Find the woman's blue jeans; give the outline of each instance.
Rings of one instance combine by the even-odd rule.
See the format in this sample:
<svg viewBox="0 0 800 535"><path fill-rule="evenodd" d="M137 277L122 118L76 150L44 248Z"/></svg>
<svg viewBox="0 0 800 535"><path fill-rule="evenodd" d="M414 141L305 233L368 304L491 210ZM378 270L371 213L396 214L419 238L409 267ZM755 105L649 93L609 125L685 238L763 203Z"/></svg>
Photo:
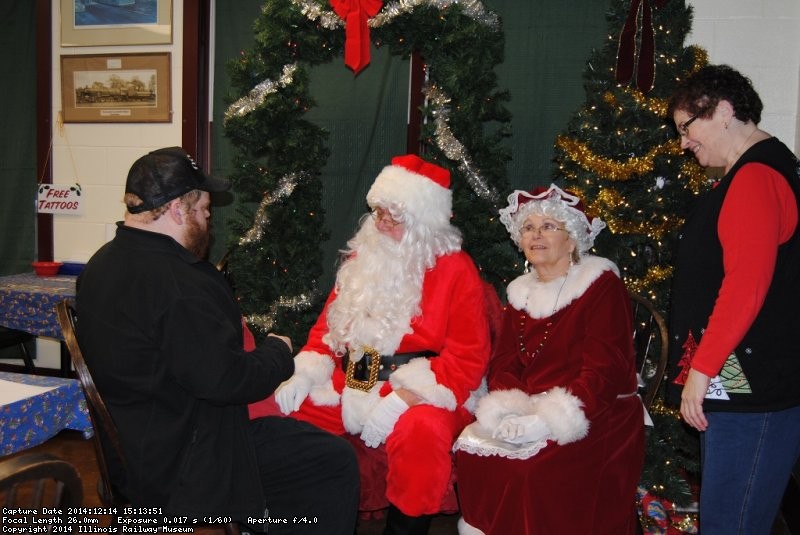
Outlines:
<svg viewBox="0 0 800 535"><path fill-rule="evenodd" d="M793 467L800 456L800 406L780 411L757 413L707 412L708 428L701 436L701 452L702 472L699 513L700 533L704 535L769 535L774 522Z"/></svg>

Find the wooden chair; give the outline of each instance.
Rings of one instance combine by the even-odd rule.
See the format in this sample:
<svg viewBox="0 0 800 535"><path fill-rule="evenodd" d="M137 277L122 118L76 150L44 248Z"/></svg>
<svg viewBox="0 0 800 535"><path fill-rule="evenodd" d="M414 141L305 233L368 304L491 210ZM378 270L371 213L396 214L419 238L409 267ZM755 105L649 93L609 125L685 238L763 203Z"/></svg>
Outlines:
<svg viewBox="0 0 800 535"><path fill-rule="evenodd" d="M76 326L78 322L77 312L69 300L64 300L56 305L57 316L73 364L83 388L94 430L93 444L97 458L101 476L98 486L99 495L104 506L114 506L119 508L129 504L129 500L120 494L112 485L107 454L111 454L126 472L126 464L117 429L112 417L98 391L84 359L76 337ZM224 529L225 535L240 535L241 531L238 523L232 522L221 526L212 526ZM104 441L108 444L104 448Z"/></svg>
<svg viewBox="0 0 800 535"><path fill-rule="evenodd" d="M0 327L0 348L4 348L18 346L20 351L19 356L23 361L27 373L34 373L36 369L31 356L25 344L33 339L33 335L23 331ZM7 358L14 358L14 356L8 356Z"/></svg>
<svg viewBox="0 0 800 535"><path fill-rule="evenodd" d="M646 408L650 408L658 392L660 384L664 378L667 364L668 337L666 324L662 316L647 299L633 292L629 292L632 307L633 319L633 340L636 356L637 372L643 385L640 389L640 394Z"/></svg>
<svg viewBox="0 0 800 535"><path fill-rule="evenodd" d="M7 509L22 509L39 511L35 516L37 520L53 516L66 517L68 508L81 506L83 501L83 491L81 479L75 467L70 463L48 453L29 453L0 460L0 492L3 496L4 517ZM62 510L62 515L42 515L43 508ZM13 523L3 524L9 526L23 526ZM53 524L47 524L51 529ZM13 517L18 515L7 515Z"/></svg>
<svg viewBox="0 0 800 535"><path fill-rule="evenodd" d="M58 303L56 307L57 317L72 362L81 384L86 399L91 421L95 431L92 440L101 476L98 482L98 492L102 504L107 507L121 507L128 504L128 500L117 491L112 484L111 480L107 455L113 455L124 471L125 467L125 459L119 439L117 429L112 417L98 391L84 359L76 337L77 316L74 307L67 299Z"/></svg>

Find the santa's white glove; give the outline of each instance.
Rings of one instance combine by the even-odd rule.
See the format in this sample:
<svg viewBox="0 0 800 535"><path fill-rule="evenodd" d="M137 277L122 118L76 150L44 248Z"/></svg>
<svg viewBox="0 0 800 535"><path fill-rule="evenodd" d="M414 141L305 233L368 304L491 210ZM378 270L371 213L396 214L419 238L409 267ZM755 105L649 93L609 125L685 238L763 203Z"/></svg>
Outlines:
<svg viewBox="0 0 800 535"><path fill-rule="evenodd" d="M385 443L387 436L392 432L397 421L402 414L409 408L408 404L404 401L394 392L381 399L381 400L370 413L361 433L360 437L368 447L377 448L381 443Z"/></svg>
<svg viewBox="0 0 800 535"><path fill-rule="evenodd" d="M537 415L529 415L521 416L512 415L504 417L498 426L494 431L492 437L503 440L510 443L517 444L530 443L546 439L550 434L550 427Z"/></svg>
<svg viewBox="0 0 800 535"><path fill-rule="evenodd" d="M285 381L276 389L275 395L275 399L282 413L287 415L292 412L297 411L310 392L312 384L311 379L303 375L296 374Z"/></svg>

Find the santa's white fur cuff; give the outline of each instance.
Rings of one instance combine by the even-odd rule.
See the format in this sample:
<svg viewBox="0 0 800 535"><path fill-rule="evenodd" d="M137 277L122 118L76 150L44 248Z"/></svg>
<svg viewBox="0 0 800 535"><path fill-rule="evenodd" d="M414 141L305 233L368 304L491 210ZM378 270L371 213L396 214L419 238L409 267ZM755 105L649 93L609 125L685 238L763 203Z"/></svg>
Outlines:
<svg viewBox="0 0 800 535"><path fill-rule="evenodd" d="M430 366L430 361L426 358L417 358L397 368L391 375L389 379L394 389L403 388L421 397L428 404L449 410L454 411L457 405L454 393L446 387L437 383L436 377Z"/></svg>
<svg viewBox="0 0 800 535"><path fill-rule="evenodd" d="M295 365L295 375L300 375L310 379L312 386L309 395L314 404L321 406L334 406L338 405L340 397L333 387L331 378L334 370L335 364L332 358L326 355L312 351L302 351L294 357Z"/></svg>

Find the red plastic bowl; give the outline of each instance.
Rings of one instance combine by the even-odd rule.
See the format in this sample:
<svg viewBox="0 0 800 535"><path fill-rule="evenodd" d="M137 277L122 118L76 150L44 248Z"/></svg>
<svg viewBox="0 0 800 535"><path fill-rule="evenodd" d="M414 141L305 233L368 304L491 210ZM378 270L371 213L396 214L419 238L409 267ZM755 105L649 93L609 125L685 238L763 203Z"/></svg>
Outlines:
<svg viewBox="0 0 800 535"><path fill-rule="evenodd" d="M63 263L59 262L41 262L37 261L32 263L34 269L36 274L41 277L52 276L56 275Z"/></svg>

